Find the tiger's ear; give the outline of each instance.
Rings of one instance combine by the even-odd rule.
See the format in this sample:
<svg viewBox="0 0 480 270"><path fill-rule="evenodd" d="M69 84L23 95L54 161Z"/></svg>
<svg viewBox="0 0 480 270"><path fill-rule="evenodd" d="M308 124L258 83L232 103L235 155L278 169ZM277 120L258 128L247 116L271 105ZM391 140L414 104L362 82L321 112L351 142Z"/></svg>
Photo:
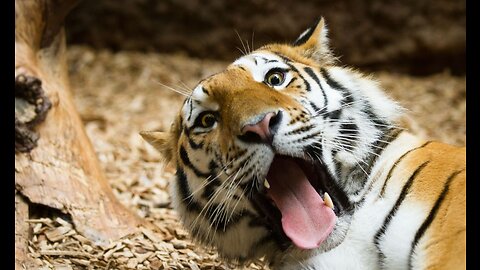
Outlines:
<svg viewBox="0 0 480 270"><path fill-rule="evenodd" d="M325 21L322 16L315 24L303 32L297 39L293 44L295 49L304 56L308 58L312 58L318 62L322 64L328 64L333 63L335 59L332 54L329 47L329 41L327 36L328 30L325 24Z"/></svg>
<svg viewBox="0 0 480 270"><path fill-rule="evenodd" d="M171 135L169 132L149 131L141 131L140 134L144 140L157 149L166 160L168 162L172 161L173 155L171 140Z"/></svg>

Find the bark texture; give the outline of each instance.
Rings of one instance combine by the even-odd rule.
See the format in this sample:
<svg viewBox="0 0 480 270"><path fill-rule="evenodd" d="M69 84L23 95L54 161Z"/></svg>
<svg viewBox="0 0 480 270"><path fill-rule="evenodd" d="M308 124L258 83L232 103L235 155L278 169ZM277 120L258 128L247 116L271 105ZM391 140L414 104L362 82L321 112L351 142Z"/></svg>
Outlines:
<svg viewBox="0 0 480 270"><path fill-rule="evenodd" d="M15 177L16 189L33 203L43 204L60 210L71 215L77 231L98 244L106 244L110 241L136 231L143 221L118 202L101 170L94 150L85 132L83 124L75 107L71 96L66 63L66 55L65 36L62 23L65 16L77 1L33 0L31 1L15 1L15 28L16 124L16 146L17 144L17 128L17 119L26 125L23 130L26 134L33 133L37 135L34 143L22 151L15 151ZM21 220L16 219L16 226L23 226ZM45 109L44 103L50 103L49 109ZM23 95L17 95L17 91L22 91Z"/></svg>
<svg viewBox="0 0 480 270"><path fill-rule="evenodd" d="M29 226L26 222L28 218L29 211L28 204L25 200L21 194L18 194L15 190L15 270L25 269L29 269L33 266L33 262L27 255L28 252Z"/></svg>

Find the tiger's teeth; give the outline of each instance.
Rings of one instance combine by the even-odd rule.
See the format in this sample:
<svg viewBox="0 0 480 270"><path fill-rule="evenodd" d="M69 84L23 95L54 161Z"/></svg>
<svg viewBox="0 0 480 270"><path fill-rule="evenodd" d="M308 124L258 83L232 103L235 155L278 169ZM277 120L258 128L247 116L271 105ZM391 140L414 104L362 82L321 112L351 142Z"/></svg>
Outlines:
<svg viewBox="0 0 480 270"><path fill-rule="evenodd" d="M267 179L265 179L264 182L264 186L268 189L270 189L270 185Z"/></svg>
<svg viewBox="0 0 480 270"><path fill-rule="evenodd" d="M325 205L333 210L334 208L334 206L331 198L327 192L325 192L324 197L324 201Z"/></svg>

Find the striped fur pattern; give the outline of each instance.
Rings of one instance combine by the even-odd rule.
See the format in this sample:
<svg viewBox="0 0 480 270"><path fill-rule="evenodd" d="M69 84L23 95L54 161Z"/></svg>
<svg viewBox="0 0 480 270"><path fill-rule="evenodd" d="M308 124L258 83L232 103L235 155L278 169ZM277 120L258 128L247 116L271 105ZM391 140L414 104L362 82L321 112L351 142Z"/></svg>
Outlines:
<svg viewBox="0 0 480 270"><path fill-rule="evenodd" d="M293 45L271 44L239 58L222 72L205 79L189 94L169 132L143 132L142 136L159 150L171 162L177 166L176 178L171 184L172 201L185 226L196 240L205 245L216 247L222 257L242 263L263 257L276 269L460 269L465 267L465 173L465 149L417 138L398 126L403 112L402 108L385 94L374 80L350 68L338 66L328 47L327 31L323 19L303 33ZM330 177L326 184L331 191L337 217L334 229L318 248L310 250L299 249L284 239L277 229L251 199L264 190L264 180L275 155L285 155L321 165ZM275 113L275 119L270 122L270 128L276 132L269 143L259 143L259 137L242 131L242 127L259 122L268 113ZM269 77L273 73L282 75Z"/></svg>

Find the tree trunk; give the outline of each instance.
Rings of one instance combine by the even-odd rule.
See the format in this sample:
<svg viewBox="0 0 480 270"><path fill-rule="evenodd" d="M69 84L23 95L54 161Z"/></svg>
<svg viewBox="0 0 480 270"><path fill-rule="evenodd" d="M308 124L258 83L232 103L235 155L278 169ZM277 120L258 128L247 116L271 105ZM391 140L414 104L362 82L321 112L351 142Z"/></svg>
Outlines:
<svg viewBox="0 0 480 270"><path fill-rule="evenodd" d="M70 214L77 231L98 244L102 245L136 231L138 226L145 223L117 201L101 169L93 148L85 132L83 124L75 108L70 91L66 61L65 35L63 28L64 17L75 5L77 1L41 0L15 1L15 123L15 177L16 189L32 202L49 206Z"/></svg>
<svg viewBox="0 0 480 270"><path fill-rule="evenodd" d="M28 217L28 205L23 196L19 194L15 190L15 269L32 269L34 265L32 260L27 256L28 251L27 246L28 246L29 232L30 234L29 225L25 221Z"/></svg>

